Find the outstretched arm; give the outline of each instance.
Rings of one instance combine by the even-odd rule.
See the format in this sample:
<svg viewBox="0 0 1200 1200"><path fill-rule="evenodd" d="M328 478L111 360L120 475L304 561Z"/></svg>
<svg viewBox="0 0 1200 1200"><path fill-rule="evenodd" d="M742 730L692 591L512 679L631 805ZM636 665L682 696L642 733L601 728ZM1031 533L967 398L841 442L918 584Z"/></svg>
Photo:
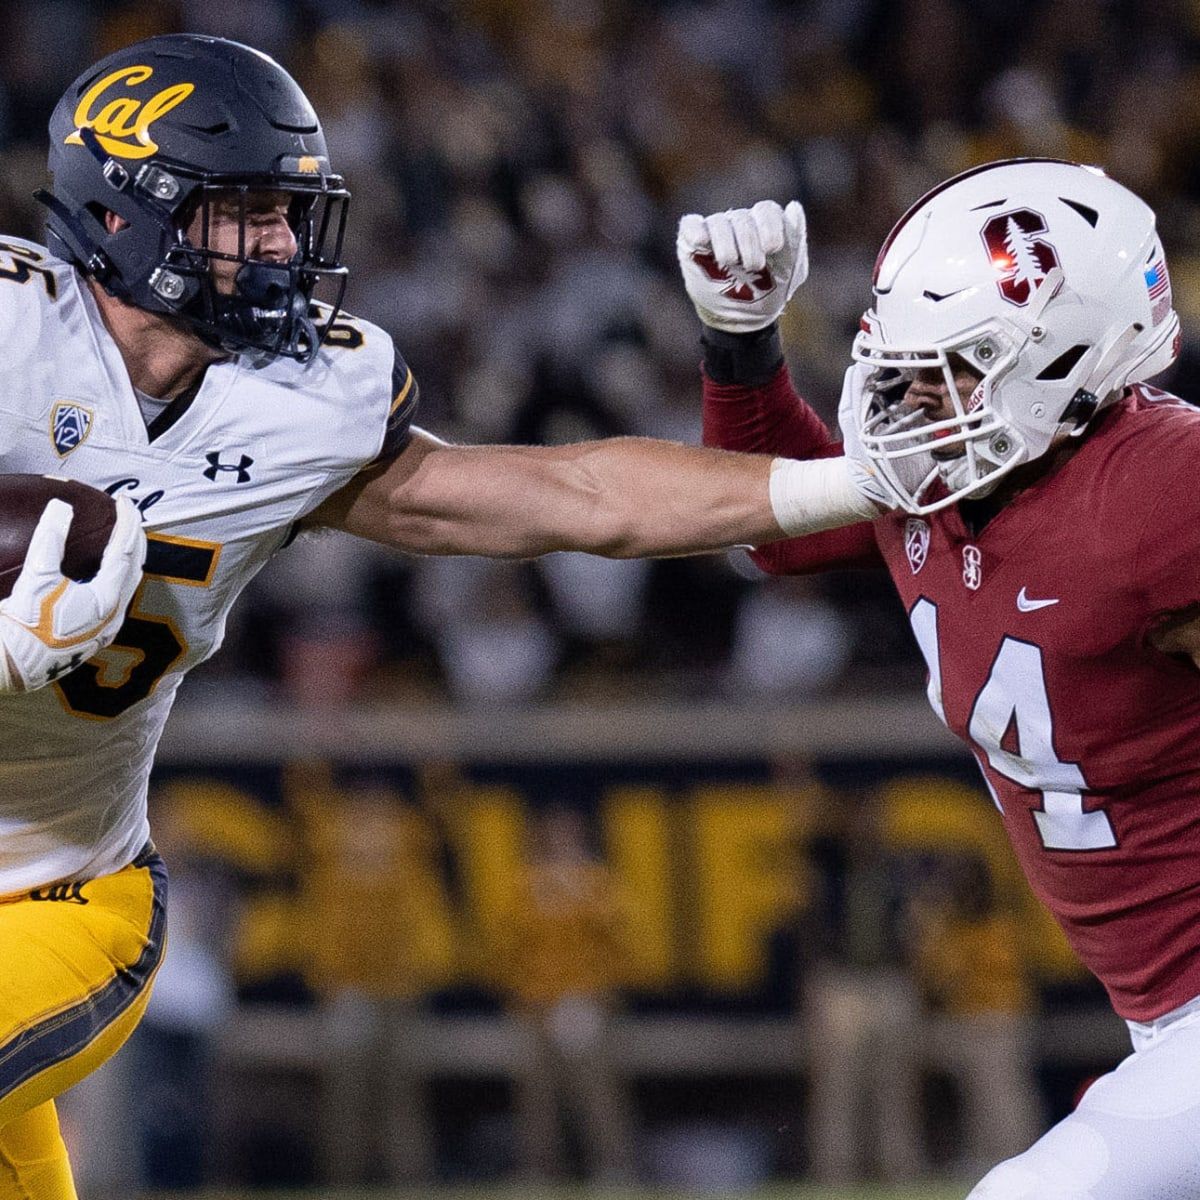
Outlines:
<svg viewBox="0 0 1200 1200"><path fill-rule="evenodd" d="M404 450L387 464L363 473L323 504L308 520L415 553L530 557L553 551L578 550L618 558L684 555L739 545L758 546L874 518L895 502L862 454L834 455L800 461L637 438L612 439L561 446L455 446L416 430ZM768 204L737 213L737 237L755 237L763 221L771 238L803 243L803 215L797 203L784 210ZM728 236L749 282L737 284L758 308L765 259L762 246L755 243L754 260L732 231ZM688 257L686 267L723 287L731 279L720 262L720 221L709 253ZM794 255L789 263L786 294L803 278L803 268ZM755 312L753 329L760 328L764 313ZM698 217L683 220L713 226ZM741 311L733 327L740 330Z"/></svg>
<svg viewBox="0 0 1200 1200"><path fill-rule="evenodd" d="M739 544L761 544L785 536L773 512L770 490L772 459L639 438L610 439L563 446L461 446L448 444L416 430L406 449L386 466L359 475L314 512L308 523L336 528L407 551L426 554L471 554L501 557L530 557L557 550L579 550L617 558L692 554Z"/></svg>

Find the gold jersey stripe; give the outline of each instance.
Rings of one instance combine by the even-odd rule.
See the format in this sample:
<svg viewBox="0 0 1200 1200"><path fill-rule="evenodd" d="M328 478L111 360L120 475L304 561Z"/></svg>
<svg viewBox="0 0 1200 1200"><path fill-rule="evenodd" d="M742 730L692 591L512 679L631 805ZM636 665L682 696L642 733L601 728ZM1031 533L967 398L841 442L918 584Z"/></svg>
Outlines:
<svg viewBox="0 0 1200 1200"><path fill-rule="evenodd" d="M411 390L414 382L414 377L411 368L408 368L405 383L396 396L389 411L389 416L394 415L403 403Z"/></svg>

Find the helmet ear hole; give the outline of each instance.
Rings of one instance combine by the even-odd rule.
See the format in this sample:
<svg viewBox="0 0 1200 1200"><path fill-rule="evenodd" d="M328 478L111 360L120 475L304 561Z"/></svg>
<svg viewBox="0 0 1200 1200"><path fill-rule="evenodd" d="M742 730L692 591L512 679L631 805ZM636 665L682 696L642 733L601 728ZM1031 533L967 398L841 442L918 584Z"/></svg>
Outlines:
<svg viewBox="0 0 1200 1200"><path fill-rule="evenodd" d="M96 202L86 206L88 211L106 230L110 235L118 233L129 227L130 222L118 214Z"/></svg>
<svg viewBox="0 0 1200 1200"><path fill-rule="evenodd" d="M1035 377L1038 381L1058 381L1067 378L1090 348L1088 345L1078 344L1071 347L1056 358Z"/></svg>

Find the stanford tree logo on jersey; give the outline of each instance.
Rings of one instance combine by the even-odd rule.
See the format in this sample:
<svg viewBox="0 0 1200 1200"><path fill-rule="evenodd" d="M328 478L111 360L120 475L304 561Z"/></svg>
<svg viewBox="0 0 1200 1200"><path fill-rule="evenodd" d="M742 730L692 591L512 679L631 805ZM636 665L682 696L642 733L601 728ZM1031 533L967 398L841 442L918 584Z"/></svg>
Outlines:
<svg viewBox="0 0 1200 1200"><path fill-rule="evenodd" d="M981 232L988 254L999 275L997 285L1003 298L1014 306L1025 306L1039 283L1056 267L1060 265L1057 253L1052 245L1037 235L1048 233L1047 224L1041 215L1029 209L1022 209L995 216L986 223Z"/></svg>
<svg viewBox="0 0 1200 1200"><path fill-rule="evenodd" d="M982 579L982 558L980 550L975 545L969 544L964 546L962 551L963 569L963 582L966 587L973 591L980 587Z"/></svg>

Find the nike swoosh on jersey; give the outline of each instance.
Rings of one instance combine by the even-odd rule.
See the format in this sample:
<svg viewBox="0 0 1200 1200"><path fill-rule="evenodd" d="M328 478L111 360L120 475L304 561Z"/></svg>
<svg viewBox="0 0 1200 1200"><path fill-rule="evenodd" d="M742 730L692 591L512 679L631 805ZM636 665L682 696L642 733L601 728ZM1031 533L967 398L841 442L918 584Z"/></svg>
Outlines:
<svg viewBox="0 0 1200 1200"><path fill-rule="evenodd" d="M1027 598L1025 586L1021 588L1017 598L1017 607L1022 612L1030 612L1060 603L1059 598L1037 599Z"/></svg>

